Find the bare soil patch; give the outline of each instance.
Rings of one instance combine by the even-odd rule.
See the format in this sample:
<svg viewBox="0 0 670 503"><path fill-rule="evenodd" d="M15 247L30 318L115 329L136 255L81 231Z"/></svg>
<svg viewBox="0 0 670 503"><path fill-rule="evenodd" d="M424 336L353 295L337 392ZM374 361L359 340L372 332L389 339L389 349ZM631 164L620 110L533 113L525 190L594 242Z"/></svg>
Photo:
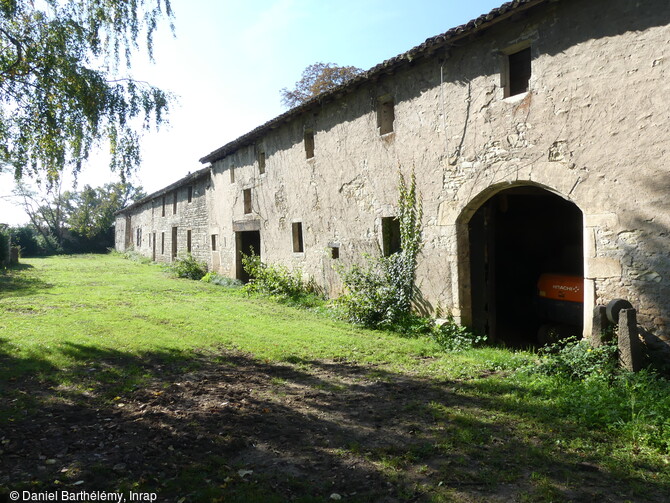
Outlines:
<svg viewBox="0 0 670 503"><path fill-rule="evenodd" d="M663 501L667 488L621 477L575 453L547 449L543 438L532 439L519 432L493 397L468 395L466 382L441 382L383 371L380 367L329 361L294 361L282 364L258 361L237 352L203 355L184 368L183 362L143 362L147 377L144 385L119 397L108 397L100 388L81 395L30 380L13 383L15 390L30 395L39 407L8 423L0 434L0 502L13 490L139 491L156 492L159 501L329 501L333 500L386 502L419 501L503 502L514 501L581 501L588 502Z"/></svg>

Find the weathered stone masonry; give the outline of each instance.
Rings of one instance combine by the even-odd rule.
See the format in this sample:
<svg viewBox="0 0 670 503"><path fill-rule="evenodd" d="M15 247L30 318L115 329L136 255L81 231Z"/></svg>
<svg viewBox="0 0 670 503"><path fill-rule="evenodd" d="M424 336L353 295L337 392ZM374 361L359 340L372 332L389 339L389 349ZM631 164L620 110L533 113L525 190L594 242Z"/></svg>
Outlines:
<svg viewBox="0 0 670 503"><path fill-rule="evenodd" d="M620 297L630 300L638 311L640 323L653 338L668 341L670 317L670 170L667 153L670 136L668 61L670 49L670 5L664 0L627 1L528 0L509 3L466 25L454 29L376 67L350 82L286 113L200 159L208 166L198 175L212 184L199 215L183 213L178 227L198 229L198 254L214 269L231 276L239 275L238 252L255 244L264 261L296 266L335 295L341 287L332 265L357 263L365 253L378 254L383 247L384 219L395 215L397 172L415 170L425 209L425 244L417 276L424 309L447 308L463 322L502 335L506 329L502 313L511 311L505 297L524 310L532 310L530 273L567 272L584 276L584 333L589 333L592 306ZM125 225L142 228L145 235L173 225L156 218L156 205L165 190L120 213L117 222L117 249L129 246ZM144 240L136 249L149 256L153 248ZM179 249L186 245L180 234Z"/></svg>

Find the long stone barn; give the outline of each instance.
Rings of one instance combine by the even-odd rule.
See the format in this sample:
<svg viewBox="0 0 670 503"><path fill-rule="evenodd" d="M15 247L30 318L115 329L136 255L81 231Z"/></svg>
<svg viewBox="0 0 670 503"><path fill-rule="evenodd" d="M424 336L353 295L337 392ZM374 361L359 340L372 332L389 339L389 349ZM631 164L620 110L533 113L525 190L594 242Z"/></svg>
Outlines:
<svg viewBox="0 0 670 503"><path fill-rule="evenodd" d="M279 116L200 159L205 167L119 212L116 223L116 249L132 248L163 263L187 252L222 274L246 280L239 254L253 249L265 261L300 269L334 296L343 288L334 267L360 263L366 254L391 254L399 245L396 215L398 171L407 176L414 170L424 206L424 245L417 272L421 309L449 311L461 322L499 341L520 345L535 341L538 329L538 281L548 275L579 279L554 287L580 290L579 330L591 334L593 307L619 297L634 305L646 340L664 347L670 339L670 129L670 3L666 0L515 0L461 26L452 29Z"/></svg>

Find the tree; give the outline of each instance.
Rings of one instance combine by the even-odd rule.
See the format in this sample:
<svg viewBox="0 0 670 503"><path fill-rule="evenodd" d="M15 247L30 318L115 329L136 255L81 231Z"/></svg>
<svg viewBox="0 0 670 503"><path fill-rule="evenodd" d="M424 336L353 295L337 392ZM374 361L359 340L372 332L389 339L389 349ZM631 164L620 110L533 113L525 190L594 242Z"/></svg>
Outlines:
<svg viewBox="0 0 670 503"><path fill-rule="evenodd" d="M0 0L0 169L13 169L16 180L26 176L51 183L57 179L63 170L70 169L76 174L93 149L105 141L109 144L110 168L120 174L122 180L140 162L139 143L142 131L164 122L171 98L169 94L146 83L137 81L128 76L132 57L139 51L141 38L149 56L153 58L153 36L160 21L167 20L171 26L172 13L169 0Z"/></svg>
<svg viewBox="0 0 670 503"><path fill-rule="evenodd" d="M364 72L362 69L352 66L341 67L332 63L323 63L319 62L306 67L303 72L301 79L297 82L294 89L290 90L286 88L281 89L282 104L289 108L297 106L324 92L343 84L347 81Z"/></svg>
<svg viewBox="0 0 670 503"><path fill-rule="evenodd" d="M135 187L128 183L110 183L101 187L93 188L87 185L80 191L61 191L59 179L49 187L32 190L24 183L17 184L14 194L20 200L24 210L28 215L33 229L40 238L40 244L46 253L52 253L90 251L102 251L113 245L113 234L111 230L114 223L115 213L131 202L141 199L145 194L141 187Z"/></svg>
<svg viewBox="0 0 670 503"><path fill-rule="evenodd" d="M115 217L115 212L126 206L129 202L139 200L146 195L141 187L135 187L128 183L110 183L94 189L86 184L82 191L69 194L65 199L66 205L67 224L70 231L85 238L92 239L107 233L114 223Z"/></svg>

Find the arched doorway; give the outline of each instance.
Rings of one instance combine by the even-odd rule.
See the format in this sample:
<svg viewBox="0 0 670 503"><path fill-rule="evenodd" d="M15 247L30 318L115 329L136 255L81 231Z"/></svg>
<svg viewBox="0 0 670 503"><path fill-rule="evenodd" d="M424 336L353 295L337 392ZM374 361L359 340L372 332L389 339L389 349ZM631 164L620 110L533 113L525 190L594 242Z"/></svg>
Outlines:
<svg viewBox="0 0 670 503"><path fill-rule="evenodd" d="M546 341L548 329L554 335L581 335L583 327L583 303L564 299L564 293L572 288L580 288L579 294L583 294L583 216L581 210L573 203L541 187L524 185L500 190L486 200L472 213L467 225L467 239L468 243L471 326L477 332L486 333L490 340L512 346L530 346ZM558 293L562 297L546 298L547 293L538 288L538 280L549 278L558 283L552 285L549 294Z"/></svg>

